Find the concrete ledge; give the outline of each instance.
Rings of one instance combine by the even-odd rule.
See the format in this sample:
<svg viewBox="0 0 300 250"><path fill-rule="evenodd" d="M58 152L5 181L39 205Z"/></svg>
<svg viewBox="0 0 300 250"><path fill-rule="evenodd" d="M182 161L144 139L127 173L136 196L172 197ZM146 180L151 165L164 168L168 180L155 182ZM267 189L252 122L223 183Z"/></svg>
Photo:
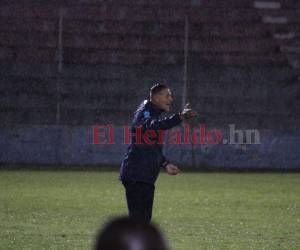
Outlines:
<svg viewBox="0 0 300 250"><path fill-rule="evenodd" d="M254 7L260 9L279 9L281 8L281 4L280 2L262 1L254 1Z"/></svg>
<svg viewBox="0 0 300 250"><path fill-rule="evenodd" d="M119 127L115 128L115 143L111 145L94 145L92 142L92 127L84 126L68 127L70 126L18 126L11 128L0 128L0 144L1 150L0 159L0 163L16 165L20 164L39 165L54 165L101 166L119 166L121 162L127 147L123 140L123 128ZM242 145L238 144L220 144L216 145L200 144L194 145L194 159L193 157L191 145L174 145L166 144L164 150L167 157L172 161L183 167L188 167L194 164L197 168L213 170L228 169L275 169L279 170L296 169L300 169L300 131L296 132L290 132L267 130L260 130L261 144ZM225 137L229 135L226 128L221 128Z"/></svg>
<svg viewBox="0 0 300 250"><path fill-rule="evenodd" d="M279 17L267 16L263 16L262 19L263 23L279 24L284 24L288 23L288 18L283 16Z"/></svg>

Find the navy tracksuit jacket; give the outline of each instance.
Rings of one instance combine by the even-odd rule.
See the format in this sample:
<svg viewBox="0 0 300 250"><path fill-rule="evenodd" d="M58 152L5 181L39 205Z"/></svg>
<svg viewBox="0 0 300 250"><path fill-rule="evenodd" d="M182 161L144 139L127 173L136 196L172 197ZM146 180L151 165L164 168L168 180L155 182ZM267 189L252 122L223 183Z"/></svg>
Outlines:
<svg viewBox="0 0 300 250"><path fill-rule="evenodd" d="M157 132L159 130L166 130L181 124L181 119L179 114L175 114L168 118L160 119L160 116L164 110L160 109L150 101L145 100L138 108L135 112L131 127L132 141L128 148L124 159L121 165L120 174L120 180L123 182L140 182L154 184L158 176L161 167L166 166L167 161L162 152L162 144L158 144L158 136L151 138L156 142L152 145L148 144L142 139L142 144L137 144L137 138L135 135L137 127L141 125L142 135L148 130L153 130Z"/></svg>

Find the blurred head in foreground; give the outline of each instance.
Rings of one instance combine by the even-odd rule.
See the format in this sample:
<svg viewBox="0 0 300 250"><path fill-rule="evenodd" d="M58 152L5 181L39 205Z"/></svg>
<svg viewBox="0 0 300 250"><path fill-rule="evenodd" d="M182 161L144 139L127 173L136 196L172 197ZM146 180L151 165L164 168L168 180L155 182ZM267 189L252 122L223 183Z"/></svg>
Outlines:
<svg viewBox="0 0 300 250"><path fill-rule="evenodd" d="M159 230L154 226L142 220L139 220L126 217L121 217L112 220L103 227L97 236L95 246L95 250L169 250L168 244L164 238Z"/></svg>

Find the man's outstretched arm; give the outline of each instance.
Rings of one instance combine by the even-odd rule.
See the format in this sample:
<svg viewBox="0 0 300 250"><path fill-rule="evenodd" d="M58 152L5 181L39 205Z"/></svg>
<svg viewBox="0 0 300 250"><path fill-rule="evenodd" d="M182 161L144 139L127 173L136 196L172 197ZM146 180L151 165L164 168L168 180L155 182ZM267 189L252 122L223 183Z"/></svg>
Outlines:
<svg viewBox="0 0 300 250"><path fill-rule="evenodd" d="M175 114L170 117L161 119L155 119L148 116L148 112L146 110L143 114L143 117L141 121L142 128L146 130L148 129L155 130L165 130L170 129L180 124L183 120L188 120L195 117L198 114L190 108L188 103L183 110L182 112Z"/></svg>

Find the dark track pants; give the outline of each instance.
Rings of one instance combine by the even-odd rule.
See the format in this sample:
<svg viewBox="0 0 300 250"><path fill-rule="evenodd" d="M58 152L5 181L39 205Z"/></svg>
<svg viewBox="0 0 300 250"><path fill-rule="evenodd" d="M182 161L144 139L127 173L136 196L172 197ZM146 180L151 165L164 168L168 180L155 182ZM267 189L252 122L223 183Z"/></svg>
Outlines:
<svg viewBox="0 0 300 250"><path fill-rule="evenodd" d="M123 182L124 188L125 186L127 204L130 217L144 220L150 222L152 215L152 209L153 205L154 193L155 188L153 184L149 184L140 182Z"/></svg>

